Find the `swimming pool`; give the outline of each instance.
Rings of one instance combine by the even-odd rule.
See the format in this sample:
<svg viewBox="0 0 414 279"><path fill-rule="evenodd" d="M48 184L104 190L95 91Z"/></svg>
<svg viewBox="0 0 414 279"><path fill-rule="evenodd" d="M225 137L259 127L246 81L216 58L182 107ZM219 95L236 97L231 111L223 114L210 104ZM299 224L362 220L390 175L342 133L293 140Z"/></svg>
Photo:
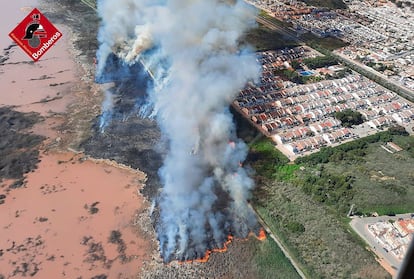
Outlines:
<svg viewBox="0 0 414 279"><path fill-rule="evenodd" d="M300 75L305 76L310 76L314 74L314 72L310 71L302 71L301 70Z"/></svg>

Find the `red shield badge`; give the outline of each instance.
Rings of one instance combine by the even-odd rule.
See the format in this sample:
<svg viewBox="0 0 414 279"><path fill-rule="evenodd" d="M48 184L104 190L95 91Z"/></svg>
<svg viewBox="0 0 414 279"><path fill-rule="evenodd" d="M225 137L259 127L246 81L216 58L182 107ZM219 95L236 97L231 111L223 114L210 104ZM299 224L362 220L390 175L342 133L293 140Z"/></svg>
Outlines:
<svg viewBox="0 0 414 279"><path fill-rule="evenodd" d="M18 24L14 30L10 32L9 36L35 61L39 60L62 36L62 33L58 31L56 27L36 8L24 18L22 22Z"/></svg>

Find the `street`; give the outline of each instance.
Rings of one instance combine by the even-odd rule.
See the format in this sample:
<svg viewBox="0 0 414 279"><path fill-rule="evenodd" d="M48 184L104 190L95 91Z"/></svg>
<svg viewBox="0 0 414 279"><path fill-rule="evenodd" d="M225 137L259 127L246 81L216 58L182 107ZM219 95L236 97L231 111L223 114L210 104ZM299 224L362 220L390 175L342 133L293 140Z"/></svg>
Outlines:
<svg viewBox="0 0 414 279"><path fill-rule="evenodd" d="M385 75L363 64L358 61L353 60L349 58L345 55L336 51L332 53L340 59L346 62L362 69L363 70L384 80L388 83L393 85L394 86L399 89L400 92L396 92L406 98L413 99L414 99L414 92L411 90L394 81L390 79Z"/></svg>
<svg viewBox="0 0 414 279"><path fill-rule="evenodd" d="M402 262L397 259L393 254L384 250L382 245L377 242L374 237L368 230L368 224L376 223L380 221L397 220L400 218L407 219L405 218L410 218L410 214L399 214L395 216L388 216L370 217L358 218L360 217L353 218L350 224L356 233L357 232L360 237L363 238L366 243L370 245L371 249L380 259L384 259L388 263L389 263L394 270L398 270L400 267Z"/></svg>

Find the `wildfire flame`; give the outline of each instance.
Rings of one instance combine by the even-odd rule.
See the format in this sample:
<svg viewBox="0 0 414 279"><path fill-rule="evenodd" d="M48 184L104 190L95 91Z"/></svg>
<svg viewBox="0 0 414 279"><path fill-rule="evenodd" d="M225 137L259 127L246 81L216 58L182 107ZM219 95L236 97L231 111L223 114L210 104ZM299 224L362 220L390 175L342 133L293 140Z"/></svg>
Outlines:
<svg viewBox="0 0 414 279"><path fill-rule="evenodd" d="M264 227L260 228L259 233L256 237L258 240L263 241L266 239L266 234L264 228L262 228Z"/></svg>
<svg viewBox="0 0 414 279"><path fill-rule="evenodd" d="M184 261L178 261L179 264L191 263L195 262L200 263L204 263L208 262L210 255L215 252L222 253L226 252L228 249L228 245L232 242L234 238L232 235L228 235L226 243L225 241L222 248L214 248L210 250L207 250L205 254L202 258L192 260ZM244 240L246 240L252 235L257 239L261 241L265 240L266 238L266 234L264 229L260 228L258 235L255 235L255 234L251 232L247 238Z"/></svg>
<svg viewBox="0 0 414 279"><path fill-rule="evenodd" d="M193 260L183 261L179 261L178 263L180 264L197 262L200 263L206 263L209 259L210 255L214 252L218 252L221 253L226 252L228 248L227 246L232 242L234 238L232 235L228 235L227 240L223 245L223 248L214 248L210 250L207 250L204 256L201 258Z"/></svg>

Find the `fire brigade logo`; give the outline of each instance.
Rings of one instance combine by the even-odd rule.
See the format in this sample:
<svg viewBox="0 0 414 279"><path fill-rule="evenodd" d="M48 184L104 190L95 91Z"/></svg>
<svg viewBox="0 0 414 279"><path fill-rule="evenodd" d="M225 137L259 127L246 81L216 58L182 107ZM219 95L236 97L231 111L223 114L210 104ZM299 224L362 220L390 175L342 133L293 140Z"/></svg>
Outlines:
<svg viewBox="0 0 414 279"><path fill-rule="evenodd" d="M39 60L62 36L62 35L39 10L35 8L23 21L16 26L16 27L9 35L31 58L35 61Z"/></svg>

